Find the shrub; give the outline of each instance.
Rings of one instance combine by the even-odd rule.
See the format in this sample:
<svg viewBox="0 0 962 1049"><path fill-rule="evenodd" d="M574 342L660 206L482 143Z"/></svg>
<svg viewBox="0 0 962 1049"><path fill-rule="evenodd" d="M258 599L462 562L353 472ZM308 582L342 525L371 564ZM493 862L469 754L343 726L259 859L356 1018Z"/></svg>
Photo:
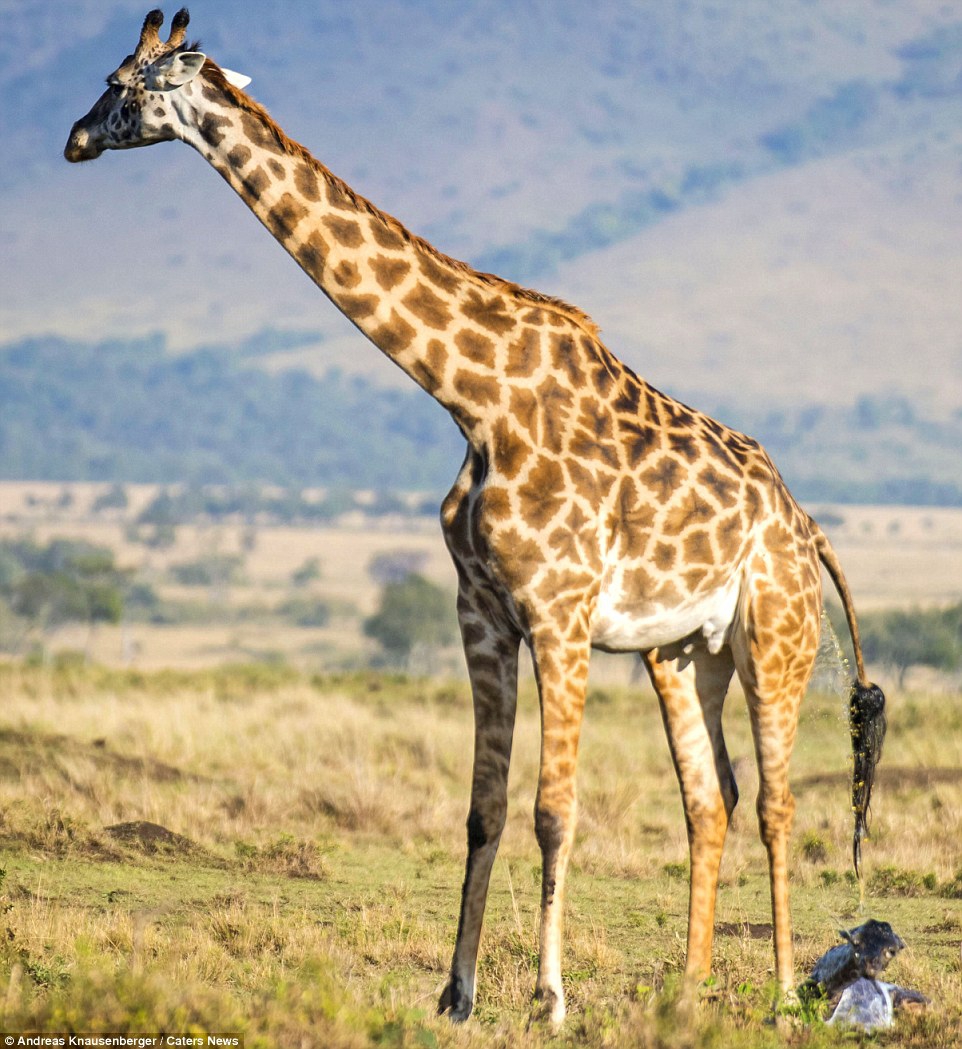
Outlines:
<svg viewBox="0 0 962 1049"><path fill-rule="evenodd" d="M454 642L456 635L456 622L452 613L453 603L443 589L418 574L413 574L400 581L387 583L383 588L377 613L364 621L364 633L379 642L390 656L403 660L408 658L416 646L435 648Z"/></svg>

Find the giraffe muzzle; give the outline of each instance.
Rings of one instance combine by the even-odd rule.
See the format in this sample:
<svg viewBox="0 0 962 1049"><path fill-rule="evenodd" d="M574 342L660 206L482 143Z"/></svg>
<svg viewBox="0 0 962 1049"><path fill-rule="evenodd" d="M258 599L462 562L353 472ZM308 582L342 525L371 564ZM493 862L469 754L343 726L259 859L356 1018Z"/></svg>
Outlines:
<svg viewBox="0 0 962 1049"><path fill-rule="evenodd" d="M104 148L93 142L87 130L75 124L71 132L64 150L64 157L68 162L75 163L96 159L102 154Z"/></svg>

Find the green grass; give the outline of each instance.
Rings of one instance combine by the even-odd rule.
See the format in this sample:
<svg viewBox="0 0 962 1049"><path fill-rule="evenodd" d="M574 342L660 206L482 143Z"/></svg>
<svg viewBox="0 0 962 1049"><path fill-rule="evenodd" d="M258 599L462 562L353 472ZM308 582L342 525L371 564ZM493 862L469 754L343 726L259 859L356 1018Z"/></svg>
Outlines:
<svg viewBox="0 0 962 1049"><path fill-rule="evenodd" d="M687 852L681 808L653 697L617 689L594 690L589 701L581 764L581 823L568 894L565 974L570 1015L561 1034L525 1030L537 961L539 859L531 826L537 753L537 705L529 689L521 697L507 831L493 877L481 954L476 1015L460 1029L433 1015L453 946L463 862L470 751L470 705L464 686L375 675L308 677L278 668L147 674L0 665L4 710L0 728L0 1002L3 1031L239 1031L251 1046L596 1046L600 1047L827 1046L850 1043L846 1033L785 1015L774 1023L767 873L752 808L754 774L742 703L733 696L726 730L744 796L728 844L719 899L714 975L696 1007L681 991L687 900ZM947 1048L962 1041L962 874L962 738L959 706L943 695L891 697L891 729L877 794L873 839L866 846L868 900L864 916L848 868L847 733L837 697L808 698L793 769L798 804L792 879L799 978L842 928L873 916L890 921L910 946L891 968L891 979L926 992L934 1003L873 1043ZM183 837L166 840L107 830L146 819Z"/></svg>

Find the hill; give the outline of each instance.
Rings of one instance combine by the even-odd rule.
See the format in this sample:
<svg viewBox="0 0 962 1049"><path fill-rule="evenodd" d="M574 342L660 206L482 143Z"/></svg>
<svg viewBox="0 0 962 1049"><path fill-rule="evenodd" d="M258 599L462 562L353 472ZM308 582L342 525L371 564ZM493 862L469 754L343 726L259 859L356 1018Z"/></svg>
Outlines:
<svg viewBox="0 0 962 1049"><path fill-rule="evenodd" d="M15 479L143 481L219 484L255 481L294 487L314 485L402 490L439 489L453 478L464 452L458 432L441 408L419 392L380 387L333 370L321 380L296 370L274 375L240 364L225 348L209 348L177 356L166 354L162 338L92 344L50 338L23 341L0 349L0 478Z"/></svg>
<svg viewBox="0 0 962 1049"><path fill-rule="evenodd" d="M443 493L452 482L463 456L463 440L445 412L419 389L385 386L332 368L319 375L298 369L269 373L258 367L256 349L296 352L298 338L265 332L238 347L210 346L189 353L169 354L162 337L88 344L51 337L19 341L0 348L0 479L217 484L264 483L296 488L315 486ZM738 400L699 402L722 420L762 439L799 499L814 501L962 505L962 487L956 469L962 438L962 413L940 422L916 411L909 399L894 396L862 398L838 408L803 400L790 409L746 405Z"/></svg>

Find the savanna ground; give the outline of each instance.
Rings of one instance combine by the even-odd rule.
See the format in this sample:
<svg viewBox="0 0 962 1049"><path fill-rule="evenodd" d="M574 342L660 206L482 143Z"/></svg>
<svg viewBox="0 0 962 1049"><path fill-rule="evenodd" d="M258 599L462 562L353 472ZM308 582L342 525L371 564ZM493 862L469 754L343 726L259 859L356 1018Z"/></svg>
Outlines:
<svg viewBox="0 0 962 1049"><path fill-rule="evenodd" d="M371 674L311 677L292 670L250 667L156 672L0 665L4 710L0 741L0 830L3 867L0 972L3 1031L240 1031L251 1045L353 1045L822 1046L846 1041L845 1034L817 1024L771 1020L772 972L767 875L752 805L755 777L743 703L731 697L727 732L744 798L728 841L718 912L715 977L695 1009L678 996L686 924L687 850L680 804L654 698L645 690L595 687L589 700L581 762L581 820L569 892L565 967L570 1016L560 1036L524 1030L536 967L539 860L531 825L538 750L537 703L529 688L522 694L511 783L509 821L494 873L481 957L477 1014L459 1029L433 1016L452 946L463 863L471 720L466 686ZM928 994L934 1005L876 1038L881 1045L952 1046L962 1042L962 707L942 694L893 695L890 732L866 854L867 896L863 912L849 870L848 733L838 695L811 695L806 703L793 772L798 804L793 866L793 892L799 974L835 940L835 931L871 916L890 921L910 946L889 969L890 978Z"/></svg>
<svg viewBox="0 0 962 1049"><path fill-rule="evenodd" d="M251 1046L596 1046L600 1047L829 1046L863 1038L815 1023L814 1012L774 1019L767 869L753 808L756 779L744 704L736 693L728 701L727 735L743 797L726 848L717 918L715 974L696 1007L680 992L687 908L687 848L681 806L655 699L647 688L626 686L626 663L599 663L588 704L580 763L580 824L568 895L565 970L570 1015L561 1034L525 1030L536 968L540 864L531 824L538 757L538 710L530 681L522 689L510 790L510 818L492 880L474 1017L459 1029L433 1015L453 948L465 849L472 729L469 694L457 667L442 681L330 668L364 656L358 623L377 598L367 565L374 554L399 548L423 551L425 573L444 585L449 572L435 524L399 533L350 525L327 529L260 528L245 553L244 580L210 599L238 604L279 599L297 566L317 555L322 571L310 587L345 611L322 629L303 629L268 621L216 626L128 624L135 648L116 626L47 638L67 658L0 662L0 1030L235 1032ZM842 695L813 691L806 700L792 772L798 805L791 866L798 976L835 941L835 930L874 917L891 922L908 944L886 975L931 997L932 1006L873 1038L875 1044L932 1047L962 1045L962 705L956 684L913 672L901 694L881 674L889 693L890 729L875 799L872 839L865 846L865 907L850 872L849 741ZM958 511L846 508L829 528L861 607L957 600L962 588L962 515ZM58 506L60 486L4 486L1 534L68 535L106 544L167 592L175 593L166 565L241 547L244 526L178 527L176 545L160 552L129 541L123 521L92 517L81 485L69 507ZM150 493L132 490L132 516ZM86 647L94 660L86 665L69 651Z"/></svg>

